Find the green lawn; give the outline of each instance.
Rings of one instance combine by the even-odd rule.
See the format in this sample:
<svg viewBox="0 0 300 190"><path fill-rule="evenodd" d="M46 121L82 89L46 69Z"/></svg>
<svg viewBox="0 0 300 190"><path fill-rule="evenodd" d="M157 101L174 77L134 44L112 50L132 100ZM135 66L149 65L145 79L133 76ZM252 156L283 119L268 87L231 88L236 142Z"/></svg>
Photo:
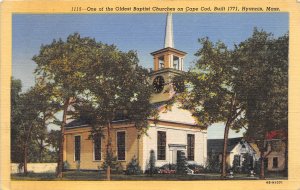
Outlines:
<svg viewBox="0 0 300 190"><path fill-rule="evenodd" d="M135 175L112 174L110 179L117 181L129 180L146 181L152 180L155 181L166 181L171 180L175 181L180 180L180 181L193 180L223 180L217 172L213 174L209 174L187 175L163 174L156 174L152 176L146 175L147 174ZM78 180L86 181L90 180L94 181L99 180L106 180L106 175L103 173L99 174L98 172L84 171L79 172L77 171L69 171L64 173L64 177L61 179L56 178L54 173L29 173L26 177L22 174L12 174L11 177L12 180ZM252 178L245 174L237 174L232 178L227 178L224 180L255 180L259 177ZM276 175L274 174L267 176L266 175L267 179L288 179L282 175L277 173Z"/></svg>

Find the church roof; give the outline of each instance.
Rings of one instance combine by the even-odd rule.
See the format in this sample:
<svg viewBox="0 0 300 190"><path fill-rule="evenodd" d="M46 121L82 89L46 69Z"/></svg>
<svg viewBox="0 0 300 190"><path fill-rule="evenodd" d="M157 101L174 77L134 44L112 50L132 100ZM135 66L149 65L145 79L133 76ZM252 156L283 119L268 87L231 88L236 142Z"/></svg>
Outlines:
<svg viewBox="0 0 300 190"><path fill-rule="evenodd" d="M66 124L65 128L67 129L80 128L85 127L89 127L89 123L90 124L88 121L80 119L76 119ZM130 120L126 119L121 119L119 120L115 120L111 122L113 123L118 123L127 122Z"/></svg>
<svg viewBox="0 0 300 190"><path fill-rule="evenodd" d="M158 120L161 121L191 125L197 125L196 122L195 118L193 118L191 113L187 110L181 109L178 104L179 103L172 103L170 99L169 101L165 101L154 103L152 104L153 108L158 110L159 114L159 116ZM76 119L66 124L65 128L67 129L80 128L84 127L88 127L90 123L88 121L81 119ZM129 122L129 119L123 118L112 121L112 123L116 123ZM153 117L148 119L153 120ZM171 106L166 106L169 105Z"/></svg>
<svg viewBox="0 0 300 190"><path fill-rule="evenodd" d="M188 54L187 53L183 51L173 48L169 47L168 47L161 49L153 52L149 54L154 55L162 53L169 51L170 52L176 53L183 56L184 55Z"/></svg>
<svg viewBox="0 0 300 190"><path fill-rule="evenodd" d="M65 128L68 129L75 128L88 127L90 123L86 120L80 119L77 119L73 120L66 124ZM164 102L160 102L152 104L153 108L155 109L159 109L163 106L167 104L170 101L162 101ZM122 119L117 119L111 122L114 123L119 123L127 121L128 121L130 120L124 118Z"/></svg>
<svg viewBox="0 0 300 190"><path fill-rule="evenodd" d="M83 126L88 124L88 122L84 120L78 119L76 119L66 124L65 128L72 128L79 127L83 127Z"/></svg>
<svg viewBox="0 0 300 190"><path fill-rule="evenodd" d="M224 139L208 139L207 142L207 150L208 152L221 153L223 152L223 149ZM237 137L239 138L229 138L228 141L227 152L231 152L237 144L241 142L243 138L241 137Z"/></svg>

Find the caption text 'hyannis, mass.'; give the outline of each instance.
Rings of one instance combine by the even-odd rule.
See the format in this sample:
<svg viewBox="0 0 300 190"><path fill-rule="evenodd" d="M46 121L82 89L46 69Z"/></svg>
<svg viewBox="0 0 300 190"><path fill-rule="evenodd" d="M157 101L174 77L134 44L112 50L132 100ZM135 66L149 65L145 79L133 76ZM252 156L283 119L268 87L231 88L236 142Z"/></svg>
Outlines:
<svg viewBox="0 0 300 190"><path fill-rule="evenodd" d="M210 6L190 7L176 7L178 8L170 7L134 7L136 6L130 7L131 6L126 7L122 6L110 7L109 6L105 7L95 7L91 6L85 7L81 7L77 6L79 7L72 7L71 10L73 12L262 12L266 11L275 12L279 12L281 8L275 7L253 7L239 6L241 7L235 6L219 6L221 7L214 6Z"/></svg>

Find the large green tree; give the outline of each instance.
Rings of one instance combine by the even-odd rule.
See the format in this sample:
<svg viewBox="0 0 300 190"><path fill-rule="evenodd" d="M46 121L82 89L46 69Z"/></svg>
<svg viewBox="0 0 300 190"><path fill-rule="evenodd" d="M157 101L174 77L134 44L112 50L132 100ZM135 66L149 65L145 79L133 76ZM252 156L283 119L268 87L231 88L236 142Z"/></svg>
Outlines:
<svg viewBox="0 0 300 190"><path fill-rule="evenodd" d="M20 116L20 107L19 109L20 96L22 89L22 85L21 80L12 78L11 81L11 160L12 162L21 163L22 161L21 157L22 153L21 154L22 150L21 150L18 142L18 138L20 130L18 128L20 121L19 114Z"/></svg>
<svg viewBox="0 0 300 190"><path fill-rule="evenodd" d="M24 169L24 173L27 174L27 163L31 157L30 161L37 161L38 159L33 158L40 154L41 150L36 151L37 144L35 140L44 135L44 131L48 130L46 122L53 118L54 114L56 111L55 107L53 107L52 102L48 102L50 94L48 90L51 88L40 82L37 82L36 85L24 93L20 93L19 95L16 95L16 91L18 91L20 84L17 80L12 80L12 88L13 92L12 101L12 136L14 139L12 140L13 158L16 161L23 164ZM15 156L19 156L18 160L16 160ZM40 159L42 159L42 155L40 155Z"/></svg>
<svg viewBox="0 0 300 190"><path fill-rule="evenodd" d="M63 151L65 127L67 120L67 112L71 104L81 92L85 90L85 86L83 83L83 78L94 68L90 65L95 62L95 51L101 50L103 44L97 44L94 39L86 38L81 38L79 34L76 33L67 37L66 41L59 39L58 41L54 40L50 45L42 45L39 54L34 56L33 59L37 64L36 73L37 77L41 77L47 84L53 86L52 91L52 99L60 104L60 110L62 110L63 115L60 123L61 127L58 162L57 177L63 177Z"/></svg>
<svg viewBox="0 0 300 190"><path fill-rule="evenodd" d="M183 107L193 111L193 115L198 119L199 125L206 127L219 122L225 123L224 138L222 161L222 177L226 177L226 167L227 145L229 129L239 130L244 124L246 122L242 116L244 109L239 100L234 88L234 81L236 73L236 69L235 64L232 60L232 51L228 50L225 44L219 41L215 43L211 42L208 38L203 38L199 40L201 46L199 50L195 55L197 56L197 61L195 67L185 74L184 79L189 86L181 95L180 98L183 103Z"/></svg>
<svg viewBox="0 0 300 190"><path fill-rule="evenodd" d="M240 99L243 100L243 104L246 110L245 116L248 122L248 129L246 132L246 137L257 144L260 151L261 158L260 159L261 162L260 177L264 179L264 160L268 155L266 143L267 134L275 130L281 131L283 140L286 140L286 152L287 150L287 140L288 114L288 34L278 38L275 38L269 33L255 29L251 37L237 45L233 55L233 58L237 66L237 72L238 72L235 83L237 84L235 88Z"/></svg>
<svg viewBox="0 0 300 190"><path fill-rule="evenodd" d="M50 146L50 149L54 149L52 150L56 153L58 153L59 149L60 131L58 130L50 130L47 135L46 143Z"/></svg>
<svg viewBox="0 0 300 190"><path fill-rule="evenodd" d="M116 46L104 44L88 37L82 38L78 33L69 36L66 41L60 40L56 41L54 40L51 44L42 46L39 54L32 58L37 64L36 74L44 79L49 84L53 85L53 99L60 103L63 114L61 125L61 130L59 147L58 168L57 176L62 178L63 160L63 150L65 127L67 119L67 114L71 114L71 117L84 118L93 126L92 137L99 136L93 134L101 134L103 125L107 128L107 136L108 140L107 147L108 155L111 155L110 131L112 122L120 113L128 115L129 121L134 123L137 128L143 131L147 125L147 118L151 113L151 107L149 101L152 88L150 86L147 79L147 71L137 65L138 61L136 53L132 51L127 52L123 52L117 49ZM71 105L75 108L75 112L69 109ZM108 166L108 179L110 179L110 170Z"/></svg>
<svg viewBox="0 0 300 190"><path fill-rule="evenodd" d="M138 65L138 59L135 51L123 52L119 50L114 46L104 46L95 56L96 60L93 66L95 72L91 73L86 76L87 86L87 90L85 94L79 98L76 105L74 106L79 118L87 121L92 126L91 137L97 137L92 139L97 142L99 135L107 137L106 151L107 179L110 180L110 174L114 156L111 145L111 135L112 123L114 120L127 119L127 122L132 123L139 130L139 135L131 138L139 138L140 135L146 131L148 124L147 120L154 112L150 103L150 97L152 92L152 88L148 78L148 71L139 66ZM104 135L103 129L107 130Z"/></svg>

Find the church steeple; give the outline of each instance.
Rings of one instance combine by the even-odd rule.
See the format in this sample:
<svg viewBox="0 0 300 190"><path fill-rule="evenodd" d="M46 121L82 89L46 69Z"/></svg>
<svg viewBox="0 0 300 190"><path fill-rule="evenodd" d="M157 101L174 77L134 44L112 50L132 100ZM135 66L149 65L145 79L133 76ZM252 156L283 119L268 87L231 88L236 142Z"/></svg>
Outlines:
<svg viewBox="0 0 300 190"><path fill-rule="evenodd" d="M167 19L165 31L165 43L164 47L166 48L169 47L174 48L174 44L173 33L172 13L168 13L167 15Z"/></svg>
<svg viewBox="0 0 300 190"><path fill-rule="evenodd" d="M183 74L184 58L186 54L185 52L179 50L174 48L173 26L172 15L171 13L168 13L166 19L164 44L163 48L153 52L151 54L154 60L154 67L153 72L150 73L150 79L152 82L155 93L152 95L151 102L157 102L169 100L171 98L172 98L176 91L174 87L174 83L173 79L175 76Z"/></svg>
<svg viewBox="0 0 300 190"><path fill-rule="evenodd" d="M175 70L178 71L183 71L183 60L186 53L182 51L178 50L174 48L173 27L172 14L168 12L166 19L165 31L164 48L157 51L151 53L154 59L154 71L169 69Z"/></svg>

